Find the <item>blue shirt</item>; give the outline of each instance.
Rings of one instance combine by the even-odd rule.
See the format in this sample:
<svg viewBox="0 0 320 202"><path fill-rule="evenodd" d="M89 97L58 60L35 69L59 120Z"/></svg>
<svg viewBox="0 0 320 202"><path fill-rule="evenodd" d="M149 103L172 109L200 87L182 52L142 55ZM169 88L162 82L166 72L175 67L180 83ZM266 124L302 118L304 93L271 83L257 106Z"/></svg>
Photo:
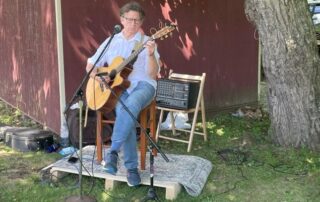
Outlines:
<svg viewBox="0 0 320 202"><path fill-rule="evenodd" d="M99 67L103 67L106 63L110 65L115 57L120 56L125 59L130 56L134 47L136 43L141 41L142 34L140 32L136 33L134 37L127 41L123 35L121 31L120 33L116 34L105 52L96 66ZM145 81L149 83L156 89L157 82L153 78L149 76L148 72L149 60L148 54L146 48L138 55L137 59L133 65L133 69L128 78L131 84L127 90L129 94L136 86L139 81ZM88 59L88 63L94 64L97 59L107 43L109 42L110 36L102 43L93 56ZM155 56L159 66L159 54L156 48L155 51ZM144 35L144 43L151 37L145 36Z"/></svg>

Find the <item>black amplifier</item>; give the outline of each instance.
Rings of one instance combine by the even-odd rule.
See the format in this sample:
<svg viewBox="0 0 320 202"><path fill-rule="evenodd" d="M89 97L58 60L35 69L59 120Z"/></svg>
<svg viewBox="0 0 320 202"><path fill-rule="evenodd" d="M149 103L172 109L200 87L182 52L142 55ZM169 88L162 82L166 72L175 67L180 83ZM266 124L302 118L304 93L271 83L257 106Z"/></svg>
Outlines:
<svg viewBox="0 0 320 202"><path fill-rule="evenodd" d="M158 82L156 96L156 100L157 106L175 109L181 109L185 110L190 109L195 107L197 101L200 82L185 81L181 80L165 79L159 79Z"/></svg>

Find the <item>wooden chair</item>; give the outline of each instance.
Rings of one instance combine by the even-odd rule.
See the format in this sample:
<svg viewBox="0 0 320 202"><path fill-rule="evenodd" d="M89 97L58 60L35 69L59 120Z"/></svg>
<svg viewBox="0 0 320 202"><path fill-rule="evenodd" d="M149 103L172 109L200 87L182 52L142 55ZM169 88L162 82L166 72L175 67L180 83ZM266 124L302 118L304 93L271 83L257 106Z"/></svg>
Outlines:
<svg viewBox="0 0 320 202"><path fill-rule="evenodd" d="M150 133L151 137L155 140L156 125L156 106L155 101L152 101L147 107L142 110L139 116L140 122L140 123L144 129L150 128ZM102 130L103 124L114 124L114 120L109 120L103 119L102 113L104 113L98 109L97 114L97 131L96 135L97 155L97 161L100 162L102 161L103 157L102 151L103 149L102 134ZM148 139L142 131L140 129L140 168L141 170L145 170L145 163L146 159L147 145Z"/></svg>
<svg viewBox="0 0 320 202"><path fill-rule="evenodd" d="M189 152L191 151L192 143L195 134L204 136L204 141L208 141L207 140L206 120L203 93L204 86L206 74L204 72L201 76L195 75L180 74L174 73L169 74L169 79L195 82L200 82L199 93L198 91L197 99L195 107L190 109L184 110L161 107L157 106L160 111L160 115L156 135L156 139L158 142L160 138L180 142L189 144L187 151ZM193 117L190 130L182 129L175 128L175 119L173 115L174 112L181 112L189 114L189 113L193 113ZM165 136L160 134L160 130L161 130L160 126L162 122L163 118L164 112L169 112L168 115L171 119L172 131L174 137ZM201 111L202 117L202 132L196 131L196 124L199 111ZM187 140L179 138L180 137L176 135L176 131L181 131L189 133L189 139Z"/></svg>

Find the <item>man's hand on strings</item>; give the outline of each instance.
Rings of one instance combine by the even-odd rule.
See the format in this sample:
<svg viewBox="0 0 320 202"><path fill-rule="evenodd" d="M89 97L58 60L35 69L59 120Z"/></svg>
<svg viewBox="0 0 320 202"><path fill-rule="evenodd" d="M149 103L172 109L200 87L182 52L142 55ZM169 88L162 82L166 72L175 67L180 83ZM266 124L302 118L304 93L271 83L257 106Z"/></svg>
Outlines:
<svg viewBox="0 0 320 202"><path fill-rule="evenodd" d="M94 79L99 82L99 83L104 84L103 80L104 78L105 82L109 83L111 80L109 76L107 75L99 76L95 75L98 73L97 72L92 72L94 73L91 73L90 77Z"/></svg>
<svg viewBox="0 0 320 202"><path fill-rule="evenodd" d="M145 44L145 49L146 47L149 56L153 56L154 54L154 50L155 52L156 45L155 41L151 40L149 41Z"/></svg>
<svg viewBox="0 0 320 202"><path fill-rule="evenodd" d="M109 76L107 75L103 75L105 76L98 76L96 77L99 82L103 84L104 84L104 80L106 83L110 83L111 80Z"/></svg>

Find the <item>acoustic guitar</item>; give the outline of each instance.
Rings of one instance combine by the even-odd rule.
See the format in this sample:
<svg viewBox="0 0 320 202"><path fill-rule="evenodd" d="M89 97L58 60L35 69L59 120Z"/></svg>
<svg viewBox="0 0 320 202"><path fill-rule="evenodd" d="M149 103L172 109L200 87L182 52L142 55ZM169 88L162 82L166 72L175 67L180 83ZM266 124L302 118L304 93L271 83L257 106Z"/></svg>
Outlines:
<svg viewBox="0 0 320 202"><path fill-rule="evenodd" d="M144 50L144 46L148 41L157 39L166 36L175 29L175 25L169 25L171 26L166 26L151 36L147 41L142 43L126 60L119 56L113 59L112 64L108 67L101 67L97 69L97 74L107 74L105 75L116 74L113 80L108 83L112 91L102 83L97 80L93 78L89 78L86 88L86 97L87 105L90 109L94 110L98 110L100 109L106 112L111 111L115 106L117 102L117 97L121 94L123 90L127 89L130 85L130 81L126 80L131 72L131 68L127 67L130 62L134 59ZM114 91L115 95L111 92Z"/></svg>

